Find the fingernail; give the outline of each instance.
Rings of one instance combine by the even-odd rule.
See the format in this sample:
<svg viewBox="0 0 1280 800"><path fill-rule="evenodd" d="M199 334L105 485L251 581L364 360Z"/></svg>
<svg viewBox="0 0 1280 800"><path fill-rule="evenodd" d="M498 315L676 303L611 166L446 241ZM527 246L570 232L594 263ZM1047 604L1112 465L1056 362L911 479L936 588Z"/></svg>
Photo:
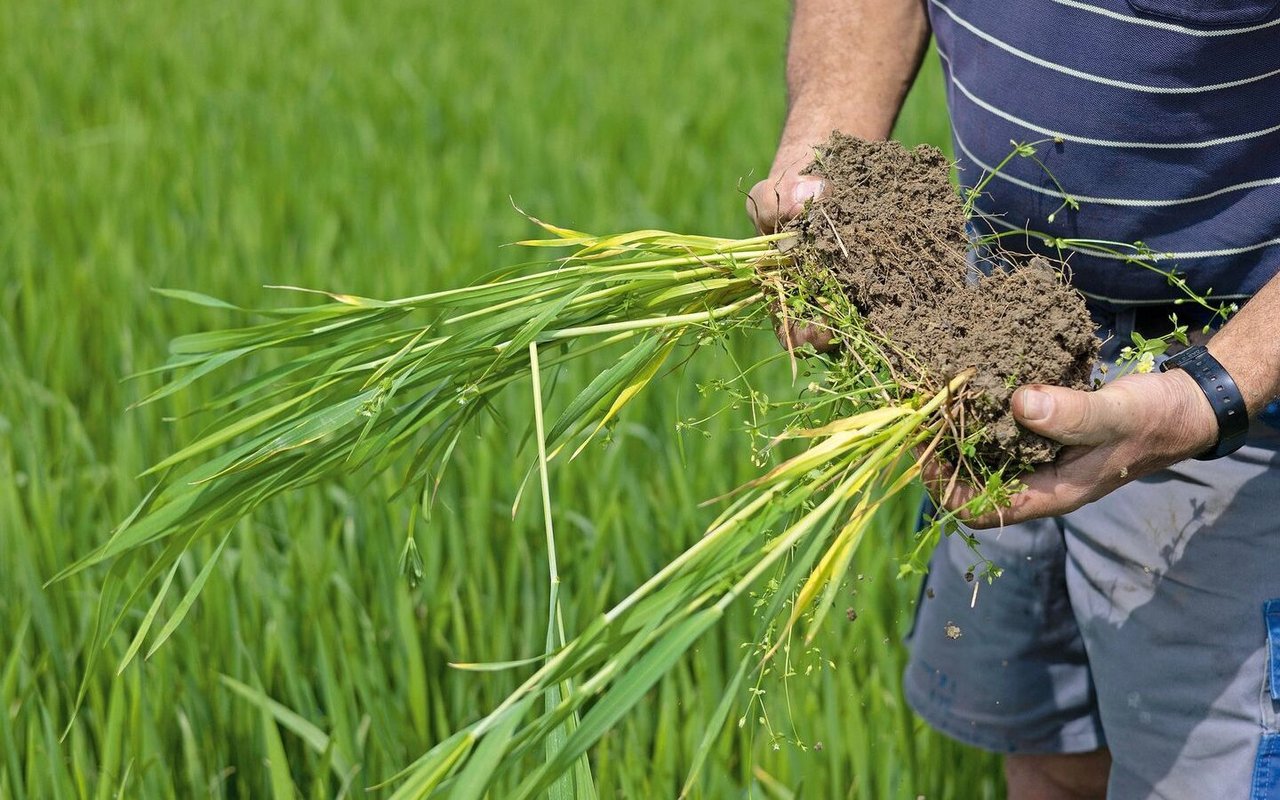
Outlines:
<svg viewBox="0 0 1280 800"><path fill-rule="evenodd" d="M796 183L793 189L793 201L797 204L803 205L805 202L819 198L825 187L825 182L822 180L807 180Z"/></svg>
<svg viewBox="0 0 1280 800"><path fill-rule="evenodd" d="M1047 418L1052 412L1053 400L1049 394L1040 390L1023 388L1019 390L1021 396L1022 418L1027 421L1038 421Z"/></svg>

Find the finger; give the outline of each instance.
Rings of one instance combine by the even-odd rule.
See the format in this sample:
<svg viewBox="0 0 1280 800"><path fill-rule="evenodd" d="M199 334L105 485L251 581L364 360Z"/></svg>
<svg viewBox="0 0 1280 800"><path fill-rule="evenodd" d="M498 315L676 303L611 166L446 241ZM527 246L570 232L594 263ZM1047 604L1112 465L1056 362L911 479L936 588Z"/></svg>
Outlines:
<svg viewBox="0 0 1280 800"><path fill-rule="evenodd" d="M944 482L940 482L934 496L940 506L948 511L956 513L958 518L969 525L973 516L963 509L977 496L977 490L967 482L959 479L953 474Z"/></svg>
<svg viewBox="0 0 1280 800"><path fill-rule="evenodd" d="M829 325L822 321L809 322L785 321L776 325L775 332L782 347L793 352L801 349L806 345L810 346L818 353L828 353L838 348L838 343Z"/></svg>
<svg viewBox="0 0 1280 800"><path fill-rule="evenodd" d="M986 511L979 515L961 514L961 520L969 527L975 529L987 529L1003 527L1047 515L1036 510L1045 504L1042 498L1035 497L1033 492L1024 490L1010 498L1009 504Z"/></svg>
<svg viewBox="0 0 1280 800"><path fill-rule="evenodd" d="M958 519L970 528L981 529L1000 527L1030 518L1023 516L1025 497L1025 492L1021 492L1012 497L1008 506L992 509L977 515L964 509L979 495L979 491L968 482L955 480L953 475L950 490L942 490L947 495L941 506L947 510L957 514Z"/></svg>
<svg viewBox="0 0 1280 800"><path fill-rule="evenodd" d="M803 211L805 203L820 197L825 189L825 183L822 179L810 176L783 175L768 178L757 183L750 192L746 201L746 208L758 231L765 234L776 232Z"/></svg>
<svg viewBox="0 0 1280 800"><path fill-rule="evenodd" d="M928 457L921 464L921 480L932 497L937 500L941 490L955 469L950 464L933 457ZM914 455L919 459L924 457L922 448L916 448Z"/></svg>
<svg viewBox="0 0 1280 800"><path fill-rule="evenodd" d="M1127 395L1107 387L1092 393L1054 386L1030 385L1019 388L1012 397L1011 405L1014 416L1026 428L1055 441L1069 445L1099 445L1114 441L1129 430L1135 419L1133 411L1125 401Z"/></svg>
<svg viewBox="0 0 1280 800"><path fill-rule="evenodd" d="M1041 468L1021 477L1024 488L1014 497L1009 509L1015 512L1019 520L1036 518L1043 516L1056 516L1074 511L1090 499L1087 495L1085 487L1064 482L1060 471L1055 468Z"/></svg>
<svg viewBox="0 0 1280 800"><path fill-rule="evenodd" d="M1025 488L1017 497L1019 512L1027 518L1043 516L1056 516L1070 512L1107 494L1127 482L1141 476L1141 471L1133 471L1115 460L1116 450L1112 448L1068 447L1061 450L1054 462L1042 465L1018 478Z"/></svg>
<svg viewBox="0 0 1280 800"><path fill-rule="evenodd" d="M921 479L930 496L938 507L954 512L959 511L975 496L975 490L966 482L961 480L957 468L951 463L931 456L923 462L921 470Z"/></svg>
<svg viewBox="0 0 1280 800"><path fill-rule="evenodd" d="M791 323L794 332L801 342L808 344L820 353L827 353L835 350L838 344L828 323L824 319L812 322L799 322Z"/></svg>
<svg viewBox="0 0 1280 800"><path fill-rule="evenodd" d="M968 526L977 529L986 529L1007 526L1045 517L1061 515L1077 508L1084 503L1069 503L1063 500L1056 491L1033 489L1028 488L1013 497L1008 506L995 509L965 521Z"/></svg>
<svg viewBox="0 0 1280 800"><path fill-rule="evenodd" d="M987 528L1013 524L1035 519L1066 514L1077 509L1100 496L1092 487L1079 484L1066 478L1060 462L1042 465L1018 478L1024 487L1011 498L1008 506L987 513L966 522L973 528ZM1069 461L1071 451L1063 450Z"/></svg>

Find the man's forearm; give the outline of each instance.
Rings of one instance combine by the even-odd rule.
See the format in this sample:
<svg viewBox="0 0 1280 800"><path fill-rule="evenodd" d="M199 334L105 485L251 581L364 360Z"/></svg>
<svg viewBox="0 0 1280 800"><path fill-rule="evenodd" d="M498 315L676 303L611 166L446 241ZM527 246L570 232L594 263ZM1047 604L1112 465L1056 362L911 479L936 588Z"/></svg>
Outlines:
<svg viewBox="0 0 1280 800"><path fill-rule="evenodd" d="M1207 346L1210 352L1223 366L1236 382L1251 414L1257 414L1273 399L1280 395L1280 274L1268 282L1209 342Z"/></svg>
<svg viewBox="0 0 1280 800"><path fill-rule="evenodd" d="M796 0L787 58L789 113L772 172L776 176L803 168L811 159L813 146L825 140L834 128L867 139L887 139L921 62L930 33L924 5L916 0Z"/></svg>

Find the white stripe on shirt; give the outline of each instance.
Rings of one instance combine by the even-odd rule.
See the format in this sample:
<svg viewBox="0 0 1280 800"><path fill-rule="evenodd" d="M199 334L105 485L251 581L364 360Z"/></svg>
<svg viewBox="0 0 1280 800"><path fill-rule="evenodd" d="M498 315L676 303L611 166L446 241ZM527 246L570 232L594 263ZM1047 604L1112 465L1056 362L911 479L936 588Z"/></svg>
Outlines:
<svg viewBox="0 0 1280 800"><path fill-rule="evenodd" d="M1126 15L1076 0L1050 0L1057 4L1090 12L1128 23L1181 33L1186 35L1206 38L1244 34L1280 25L1280 19L1270 21L1247 27L1224 29L1198 29L1167 22Z"/></svg>
<svg viewBox="0 0 1280 800"><path fill-rule="evenodd" d="M1072 193L1066 194L1060 191L1048 189L995 170L995 168L977 158L967 147L955 131L955 141L957 146L969 160L986 172L993 173L995 178L1043 195L1061 199L1069 198L1082 202L1123 207L1146 208L1156 208L1192 204L1233 192L1270 186L1280 186L1280 177L1266 178L1223 187L1214 191L1194 196L1170 199L1113 198L1089 196Z"/></svg>
<svg viewBox="0 0 1280 800"><path fill-rule="evenodd" d="M1099 76L1052 62L1021 50L983 31L958 15L938 0L928 0L932 5L942 10L954 21L975 35L991 44L1024 60L1042 67L1088 81L1117 88L1153 94L1194 94L1232 88L1260 81L1280 75L1280 68L1259 75L1228 82L1203 86L1175 87L1163 87L1132 83Z"/></svg>
<svg viewBox="0 0 1280 800"><path fill-rule="evenodd" d="M948 79L972 102L990 113L1028 130L1043 136L1054 137L1077 143L1096 146L1135 149L1199 149L1240 142L1274 133L1280 132L1280 124L1256 131L1197 142L1133 142L1106 140L1074 135L1040 126L1002 110L977 96L955 77L949 57L939 51L940 58L947 67Z"/></svg>
<svg viewBox="0 0 1280 800"><path fill-rule="evenodd" d="M1161 261L1212 258L1238 255L1280 245L1280 238L1273 238L1258 243L1236 247L1211 250L1172 252L1154 251L1146 258L1114 253L1078 245L1062 245L1063 249L1102 259L1120 261L1146 260L1153 263ZM983 212L975 206L974 213L985 222L1010 231L1018 231L1052 244L1059 238L1007 222L1000 217ZM1127 247L1120 242L1116 244Z"/></svg>

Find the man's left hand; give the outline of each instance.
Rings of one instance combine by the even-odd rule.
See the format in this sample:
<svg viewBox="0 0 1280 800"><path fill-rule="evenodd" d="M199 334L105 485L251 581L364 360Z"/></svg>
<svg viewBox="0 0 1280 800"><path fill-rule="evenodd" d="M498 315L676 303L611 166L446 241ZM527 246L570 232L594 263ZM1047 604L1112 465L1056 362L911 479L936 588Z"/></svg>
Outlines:
<svg viewBox="0 0 1280 800"><path fill-rule="evenodd" d="M1217 440L1218 424L1207 399L1192 378L1180 369L1168 372L1125 376L1093 392L1038 385L1021 386L1012 397L1012 411L1019 422L1029 429L1064 445L1055 461L1040 466L1019 478L1026 488L1013 496L1011 506L965 522L973 528L987 528L1031 519L1064 514L1100 498L1128 482L1208 450ZM974 495L973 488L952 482L954 488L942 503L949 509L959 508ZM925 471L936 497L948 483L935 469Z"/></svg>

